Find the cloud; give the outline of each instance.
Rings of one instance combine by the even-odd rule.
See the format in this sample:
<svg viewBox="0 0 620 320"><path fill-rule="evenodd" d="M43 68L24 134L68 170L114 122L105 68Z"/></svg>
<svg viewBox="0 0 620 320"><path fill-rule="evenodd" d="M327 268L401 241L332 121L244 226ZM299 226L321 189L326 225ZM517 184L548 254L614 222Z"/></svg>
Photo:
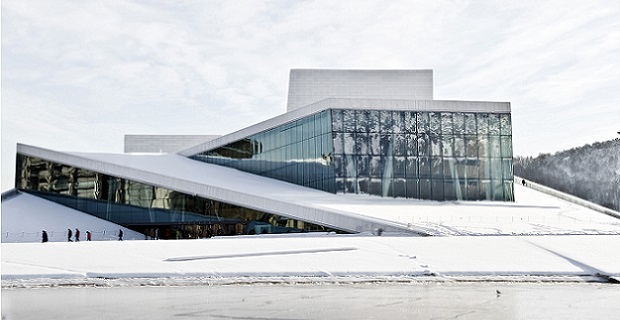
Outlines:
<svg viewBox="0 0 620 320"><path fill-rule="evenodd" d="M613 1L592 1L567 4L563 1L328 1L191 1L179 2L99 1L2 1L2 80L3 180L6 160L15 156L5 152L4 145L24 141L46 147L71 139L59 149L80 149L86 145L99 151L121 150L117 137L125 133L225 134L281 113L285 110L289 69L293 68L434 69L436 99L511 101L513 110L514 148L516 154L533 155L615 137L619 122L620 87L620 3ZM578 130L583 134L576 139L568 134Z"/></svg>

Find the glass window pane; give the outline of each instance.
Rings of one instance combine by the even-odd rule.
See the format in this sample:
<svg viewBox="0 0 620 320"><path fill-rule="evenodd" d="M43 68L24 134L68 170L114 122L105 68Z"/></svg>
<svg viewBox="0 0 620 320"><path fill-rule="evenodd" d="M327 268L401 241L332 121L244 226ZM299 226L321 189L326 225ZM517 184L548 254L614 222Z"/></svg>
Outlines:
<svg viewBox="0 0 620 320"><path fill-rule="evenodd" d="M499 114L490 114L489 117L489 134L494 135L499 135L500 133L500 118Z"/></svg>
<svg viewBox="0 0 620 320"><path fill-rule="evenodd" d="M368 146L368 134L366 133L357 133L356 136L356 153L359 154L367 154L369 153Z"/></svg>
<svg viewBox="0 0 620 320"><path fill-rule="evenodd" d="M432 178L435 179L443 179L443 162L442 158L431 158L431 164Z"/></svg>
<svg viewBox="0 0 620 320"><path fill-rule="evenodd" d="M338 132L334 134L333 146L334 150L334 154L340 154L344 153L344 134Z"/></svg>
<svg viewBox="0 0 620 320"><path fill-rule="evenodd" d="M431 113L430 114L430 131L431 135L435 135L437 136L441 135L441 114L439 113L433 112Z"/></svg>
<svg viewBox="0 0 620 320"><path fill-rule="evenodd" d="M395 133L401 133L405 131L404 128L404 123L405 125L404 118L404 112L394 111L393 113L392 111L393 122L394 120L393 131Z"/></svg>
<svg viewBox="0 0 620 320"><path fill-rule="evenodd" d="M454 139L454 156L459 157L465 157L466 153L465 152L465 141L463 136L455 136Z"/></svg>
<svg viewBox="0 0 620 320"><path fill-rule="evenodd" d="M394 138L395 138L394 143L394 155L407 155L407 146L406 138L405 134L396 134ZM417 140L416 136L412 137Z"/></svg>
<svg viewBox="0 0 620 320"><path fill-rule="evenodd" d="M345 133L344 136L344 153L347 154L355 154L355 134L353 133Z"/></svg>
<svg viewBox="0 0 620 320"><path fill-rule="evenodd" d="M509 114L501 114L500 117L500 127L501 135L512 135L511 124L511 115Z"/></svg>
<svg viewBox="0 0 620 320"><path fill-rule="evenodd" d="M417 136L418 156L422 157L426 157L430 156L430 138L431 137L426 134L418 134ZM411 153L409 154L413 155L415 154Z"/></svg>
<svg viewBox="0 0 620 320"><path fill-rule="evenodd" d="M409 157L406 159L406 163L405 174L407 178L416 178L419 176L418 169L418 159L414 157Z"/></svg>
<svg viewBox="0 0 620 320"><path fill-rule="evenodd" d="M471 113L466 113L465 115L464 113L465 127L465 133L468 134L477 134L476 125L476 119L475 114Z"/></svg>
<svg viewBox="0 0 620 320"><path fill-rule="evenodd" d="M369 111L365 110L356 110L356 132L368 132L369 126Z"/></svg>
<svg viewBox="0 0 620 320"><path fill-rule="evenodd" d="M381 153L381 143L380 134L376 133L370 133L369 136L370 154L376 155L380 155Z"/></svg>
<svg viewBox="0 0 620 320"><path fill-rule="evenodd" d="M395 178L398 178L405 177L406 165L407 165L406 158L403 156L395 156L393 162L393 173Z"/></svg>
<svg viewBox="0 0 620 320"><path fill-rule="evenodd" d="M342 110L341 110L336 109L332 110L332 130L338 132L342 132L343 130L342 111Z"/></svg>
<svg viewBox="0 0 620 320"><path fill-rule="evenodd" d="M416 133L416 128L417 124L416 119L416 113L414 112L403 112L404 120L404 130L408 133Z"/></svg>
<svg viewBox="0 0 620 320"><path fill-rule="evenodd" d="M419 176L422 178L430 178L431 176L431 165L430 158L419 158Z"/></svg>
<svg viewBox="0 0 620 320"><path fill-rule="evenodd" d="M513 157L512 146L512 141L511 136L501 136L501 155L502 157L511 158Z"/></svg>
<svg viewBox="0 0 620 320"><path fill-rule="evenodd" d="M454 113L453 116L453 126L454 134L456 135L460 135L465 134L465 130L464 121L465 121L463 113Z"/></svg>
<svg viewBox="0 0 620 320"><path fill-rule="evenodd" d="M376 132L374 133L380 132L380 111L374 110L373 110L369 112L368 132L372 132Z"/></svg>
<svg viewBox="0 0 620 320"><path fill-rule="evenodd" d="M419 112L421 113L417 113L417 132L420 133L430 133L430 126L429 113L425 112Z"/></svg>
<svg viewBox="0 0 620 320"><path fill-rule="evenodd" d="M390 111L381 111L380 114L380 129L382 133L392 133L393 131L393 127L392 112Z"/></svg>
<svg viewBox="0 0 620 320"><path fill-rule="evenodd" d="M452 113L451 113L443 112L445 113L441 113L441 130L443 135L453 135L453 128Z"/></svg>
<svg viewBox="0 0 620 320"><path fill-rule="evenodd" d="M444 135L442 138L442 145L443 157L449 157L453 156L454 139L452 135Z"/></svg>
<svg viewBox="0 0 620 320"><path fill-rule="evenodd" d="M500 137L498 136L489 136L490 150L490 156L493 157L501 157L500 141Z"/></svg>
<svg viewBox="0 0 620 320"><path fill-rule="evenodd" d="M488 121L489 115L487 114L477 114L477 120L478 134L481 135L485 135L489 133Z"/></svg>
<svg viewBox="0 0 620 320"><path fill-rule="evenodd" d="M345 132L355 132L356 121L355 120L355 111L353 110L343 110L343 128Z"/></svg>

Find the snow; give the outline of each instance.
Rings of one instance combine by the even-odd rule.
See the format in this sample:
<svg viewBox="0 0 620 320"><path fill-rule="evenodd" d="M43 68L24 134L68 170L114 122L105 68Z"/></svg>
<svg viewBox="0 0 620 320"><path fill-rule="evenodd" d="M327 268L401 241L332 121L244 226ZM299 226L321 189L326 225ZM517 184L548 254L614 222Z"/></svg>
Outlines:
<svg viewBox="0 0 620 320"><path fill-rule="evenodd" d="M67 229L71 229L74 234L77 227L80 231L80 241L86 241L86 230L91 232L93 241L116 240L119 229L123 229L123 239L129 240L145 238L142 234L123 227L119 225L47 200L25 193L18 193L17 195L2 201L2 227L1 242L41 242L41 231L45 229L51 242L62 241L67 241Z"/></svg>
<svg viewBox="0 0 620 320"><path fill-rule="evenodd" d="M320 279L343 278L356 279L372 277L438 277L444 279L499 279L510 276L514 279L573 277L592 277L601 279L620 276L620 236L606 235L534 236L391 237L387 236L322 234L298 236L254 236L224 237L198 240L120 241L33 243L2 243L2 282L42 279L59 279L65 281L94 278L134 279L135 283L154 278L200 279L244 278L249 282L258 278L289 278Z"/></svg>

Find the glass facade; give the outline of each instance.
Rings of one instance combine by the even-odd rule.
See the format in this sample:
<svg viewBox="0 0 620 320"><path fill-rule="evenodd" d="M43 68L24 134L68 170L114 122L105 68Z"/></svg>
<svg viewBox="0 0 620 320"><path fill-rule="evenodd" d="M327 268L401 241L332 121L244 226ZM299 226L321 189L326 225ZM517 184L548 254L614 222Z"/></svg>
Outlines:
<svg viewBox="0 0 620 320"><path fill-rule="evenodd" d="M335 183L334 168L332 164L332 151L331 112L326 110L256 134L222 147L201 153L191 157L197 160L231 167L263 176L281 180L308 187L335 193Z"/></svg>
<svg viewBox="0 0 620 320"><path fill-rule="evenodd" d="M377 110L344 110L332 110L333 156L337 192L378 195L385 197L396 197L438 200L482 200L513 201L512 143L510 114L442 112L420 112Z"/></svg>
<svg viewBox="0 0 620 320"><path fill-rule="evenodd" d="M512 134L510 113L420 112L379 110L331 109L259 133L234 143L193 156L196 160L237 168L241 170L333 193L347 193L434 200L480 200L513 201Z"/></svg>
<svg viewBox="0 0 620 320"><path fill-rule="evenodd" d="M126 226L139 232L144 232L143 228L159 227L161 238L176 238L180 232L182 238L199 238L214 235L228 235L262 233L276 233L318 231L336 231L320 226L201 197L182 193L172 190L125 179L38 158L18 154L17 161L16 188L75 209Z"/></svg>

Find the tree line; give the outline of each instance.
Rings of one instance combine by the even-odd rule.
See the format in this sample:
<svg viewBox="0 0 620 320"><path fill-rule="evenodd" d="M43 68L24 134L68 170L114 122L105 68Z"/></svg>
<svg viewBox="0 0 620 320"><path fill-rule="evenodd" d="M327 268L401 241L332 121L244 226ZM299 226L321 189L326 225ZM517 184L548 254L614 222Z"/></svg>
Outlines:
<svg viewBox="0 0 620 320"><path fill-rule="evenodd" d="M527 179L615 210L620 211L620 139L615 139L608 141L595 143L551 154L541 154L536 157L514 157L514 174Z"/></svg>

